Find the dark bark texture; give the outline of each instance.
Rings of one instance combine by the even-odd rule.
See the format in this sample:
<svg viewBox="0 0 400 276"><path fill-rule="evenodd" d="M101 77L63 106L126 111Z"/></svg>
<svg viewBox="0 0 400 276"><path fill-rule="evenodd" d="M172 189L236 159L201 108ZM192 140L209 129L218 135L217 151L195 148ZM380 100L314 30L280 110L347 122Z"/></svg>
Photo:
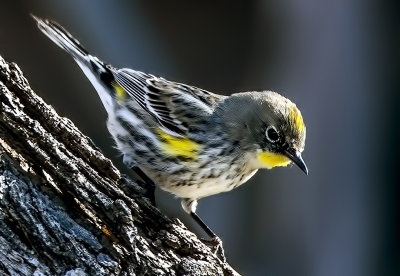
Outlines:
<svg viewBox="0 0 400 276"><path fill-rule="evenodd" d="M12 63L7 63L0 55L0 275L11 275L238 275L228 264L220 260L192 233L176 219L171 220L150 204L149 200L143 196L144 191L135 181L123 176L89 139L80 132L69 119L58 116L55 111L33 92L17 65Z"/></svg>

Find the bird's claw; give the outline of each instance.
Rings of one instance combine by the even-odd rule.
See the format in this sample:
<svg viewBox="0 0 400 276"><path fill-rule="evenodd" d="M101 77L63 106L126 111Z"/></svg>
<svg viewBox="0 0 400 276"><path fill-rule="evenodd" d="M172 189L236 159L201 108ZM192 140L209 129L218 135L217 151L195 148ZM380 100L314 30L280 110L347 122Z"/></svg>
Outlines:
<svg viewBox="0 0 400 276"><path fill-rule="evenodd" d="M201 239L204 244L210 247L214 255L218 258L223 262L227 262L226 261L225 255L222 243L222 241L218 236L214 236L209 240Z"/></svg>

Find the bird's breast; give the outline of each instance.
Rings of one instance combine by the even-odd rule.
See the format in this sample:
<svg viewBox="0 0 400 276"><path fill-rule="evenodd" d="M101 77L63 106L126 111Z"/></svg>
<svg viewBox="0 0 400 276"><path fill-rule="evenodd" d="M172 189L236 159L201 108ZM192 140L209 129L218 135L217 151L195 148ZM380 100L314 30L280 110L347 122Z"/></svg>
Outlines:
<svg viewBox="0 0 400 276"><path fill-rule="evenodd" d="M257 170L249 169L242 163L235 164L220 162L216 162L214 160L207 163L209 164L195 163L181 170L177 169L174 173L166 173L161 171L155 172L144 169L160 188L182 198L193 198L198 199L223 192L229 191L239 186L247 181L255 174Z"/></svg>

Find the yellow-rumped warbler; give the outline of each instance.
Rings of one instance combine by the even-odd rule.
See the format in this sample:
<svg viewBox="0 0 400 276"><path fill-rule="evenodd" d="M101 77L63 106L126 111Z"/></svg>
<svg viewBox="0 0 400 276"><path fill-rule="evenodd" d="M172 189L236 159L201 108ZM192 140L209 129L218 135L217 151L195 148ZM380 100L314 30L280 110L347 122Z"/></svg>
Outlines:
<svg viewBox="0 0 400 276"><path fill-rule="evenodd" d="M295 104L281 95L271 91L238 93L227 96L218 95L195 87L170 81L145 73L126 68L117 69L101 61L96 57L91 55L63 28L55 22L33 16L42 32L72 56L95 87L108 114L107 127L123 156L124 163L131 167L147 182L153 181L162 189L182 198L182 208L193 217L214 241L219 241L218 237L204 224L196 214L197 200L212 195L232 190L245 182L256 173L257 169L288 165L292 161L308 175L308 170L301 156L305 143L306 129L301 115Z"/></svg>

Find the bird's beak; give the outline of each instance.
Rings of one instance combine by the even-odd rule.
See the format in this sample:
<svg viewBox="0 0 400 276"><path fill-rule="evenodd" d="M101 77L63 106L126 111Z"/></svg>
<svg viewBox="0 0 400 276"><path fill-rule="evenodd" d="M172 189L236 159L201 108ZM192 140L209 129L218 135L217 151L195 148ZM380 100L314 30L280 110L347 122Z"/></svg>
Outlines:
<svg viewBox="0 0 400 276"><path fill-rule="evenodd" d="M285 153L286 156L293 162L307 175L308 175L308 169L306 165L301 156L301 153L298 152L293 150L286 150Z"/></svg>

